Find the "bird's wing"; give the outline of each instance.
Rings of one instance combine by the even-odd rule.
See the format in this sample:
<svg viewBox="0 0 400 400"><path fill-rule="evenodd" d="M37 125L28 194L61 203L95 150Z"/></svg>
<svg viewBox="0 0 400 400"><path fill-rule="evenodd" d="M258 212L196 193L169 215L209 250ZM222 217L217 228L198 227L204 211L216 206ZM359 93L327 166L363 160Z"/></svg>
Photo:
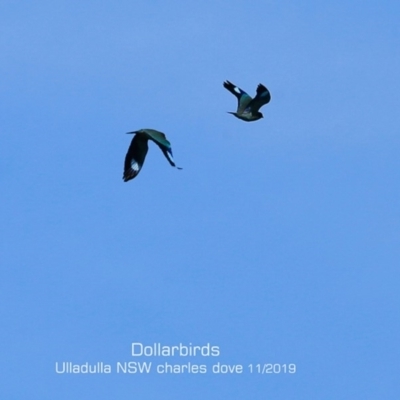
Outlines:
<svg viewBox="0 0 400 400"><path fill-rule="evenodd" d="M171 166L176 167L173 157L172 152L171 144L170 143L167 139L165 134L159 131L152 129L143 129L142 132L145 132L148 136L148 138L156 143L160 148L167 159ZM182 169L178 167L177 167L178 169Z"/></svg>
<svg viewBox="0 0 400 400"><path fill-rule="evenodd" d="M235 85L228 81L225 81L223 84L224 87L234 95L236 96L238 100L238 104L237 113L240 114L247 108L252 99L248 94L241 89Z"/></svg>
<svg viewBox="0 0 400 400"><path fill-rule="evenodd" d="M153 141L158 145L166 146L166 147L170 148L171 146L170 142L167 140L166 135L162 132L152 129L142 129L141 132L147 135L148 139L149 139Z"/></svg>
<svg viewBox="0 0 400 400"><path fill-rule="evenodd" d="M132 140L129 148L126 155L125 160L124 167L123 180L126 182L136 177L139 173L143 165L148 149L148 141L147 137L140 134L136 134Z"/></svg>
<svg viewBox="0 0 400 400"><path fill-rule="evenodd" d="M255 98L249 103L247 107L250 111L254 112L258 112L261 107L266 104L271 100L271 96L269 91L264 85L260 84L259 84L257 88L257 92Z"/></svg>

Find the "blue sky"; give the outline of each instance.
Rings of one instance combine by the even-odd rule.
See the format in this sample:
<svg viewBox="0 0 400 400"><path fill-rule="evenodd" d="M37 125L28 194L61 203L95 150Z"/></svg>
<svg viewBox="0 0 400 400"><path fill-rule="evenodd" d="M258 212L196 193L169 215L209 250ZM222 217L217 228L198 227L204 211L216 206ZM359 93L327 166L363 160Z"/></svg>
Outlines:
<svg viewBox="0 0 400 400"><path fill-rule="evenodd" d="M398 399L400 395L399 372L399 281L400 107L399 5L393 1L252 1L121 1L78 1L2 2L0 6L0 98L1 240L0 244L1 398L14 399L250 399ZM128 361L207 365L207 374L93 374L56 374L55 362L111 364ZM166 132L182 172L171 167L153 142L140 175L128 184L122 181L123 160L131 139L125 132L149 127ZM259 82L269 87L273 100L262 109L264 120L246 124L225 112L235 110L237 100L221 85L226 78L253 95ZM220 346L219 357L133 358L130 352L131 342ZM296 374L250 374L248 365L296 363ZM244 366L244 373L220 375L209 372L215 363Z"/></svg>

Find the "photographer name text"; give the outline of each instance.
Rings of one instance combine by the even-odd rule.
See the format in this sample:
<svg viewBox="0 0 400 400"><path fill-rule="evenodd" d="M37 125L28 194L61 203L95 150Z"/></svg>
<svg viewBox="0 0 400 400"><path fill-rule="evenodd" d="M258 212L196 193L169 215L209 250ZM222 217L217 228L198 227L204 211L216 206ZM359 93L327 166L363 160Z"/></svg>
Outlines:
<svg viewBox="0 0 400 400"><path fill-rule="evenodd" d="M279 363L259 362L247 364L237 363L229 363L217 361L215 358L221 356L221 352L220 347L209 343L201 345L186 344L180 343L176 345L165 345L161 343L145 344L138 342L131 343L131 356L145 358L145 361L119 361L112 363L102 362L104 361L78 363L70 361L55 361L55 372L58 374L81 374L85 375L108 374L113 374L142 375L155 373L156 374L196 374L203 375L208 373L217 374L243 374L247 373L264 375L291 374L295 374L297 368L295 363ZM153 357L157 360L168 357L174 357L174 361L156 361L147 359ZM175 362L181 358L185 358L185 362ZM191 358L190 362L187 358Z"/></svg>

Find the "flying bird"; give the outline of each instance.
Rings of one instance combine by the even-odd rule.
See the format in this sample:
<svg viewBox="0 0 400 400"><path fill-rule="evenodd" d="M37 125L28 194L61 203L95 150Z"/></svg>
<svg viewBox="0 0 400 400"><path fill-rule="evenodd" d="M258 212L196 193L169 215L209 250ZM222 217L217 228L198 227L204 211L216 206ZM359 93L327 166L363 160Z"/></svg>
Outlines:
<svg viewBox="0 0 400 400"><path fill-rule="evenodd" d="M123 178L124 182L126 182L136 177L139 173L144 163L145 158L148 151L148 140L152 140L158 145L171 166L181 169L183 168L177 167L176 166L173 159L171 145L164 133L153 129L141 129L137 131L129 132L127 134L135 134L128 150L125 158Z"/></svg>
<svg viewBox="0 0 400 400"><path fill-rule="evenodd" d="M241 89L228 81L224 81L223 85L226 89L236 96L238 100L238 107L236 112L228 112L238 118L248 122L255 121L259 119L263 118L263 114L259 110L262 106L266 104L270 101L271 97L269 90L263 85L259 84L257 88L256 95L253 99L245 92Z"/></svg>

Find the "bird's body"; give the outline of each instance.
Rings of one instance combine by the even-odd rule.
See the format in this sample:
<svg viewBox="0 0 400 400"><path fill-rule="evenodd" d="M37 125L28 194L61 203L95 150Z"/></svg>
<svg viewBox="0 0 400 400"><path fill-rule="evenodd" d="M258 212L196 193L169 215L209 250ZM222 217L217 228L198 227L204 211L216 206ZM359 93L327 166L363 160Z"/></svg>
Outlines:
<svg viewBox="0 0 400 400"><path fill-rule="evenodd" d="M271 98L270 92L268 90L264 85L260 84L258 85L256 95L254 98L250 97L247 93L235 85L228 81L225 81L223 85L226 89L236 96L238 100L238 107L236 112L228 112L234 116L247 122L255 121L263 118L263 114L259 110L261 107L269 102Z"/></svg>
<svg viewBox="0 0 400 400"><path fill-rule="evenodd" d="M152 140L158 145L170 164L174 167L176 166L173 159L171 145L164 133L153 129L140 129L140 130L127 133L131 134L135 134L135 135L131 142L125 158L123 180L126 182L136 177L139 173L144 163L146 155L148 151L148 140Z"/></svg>

